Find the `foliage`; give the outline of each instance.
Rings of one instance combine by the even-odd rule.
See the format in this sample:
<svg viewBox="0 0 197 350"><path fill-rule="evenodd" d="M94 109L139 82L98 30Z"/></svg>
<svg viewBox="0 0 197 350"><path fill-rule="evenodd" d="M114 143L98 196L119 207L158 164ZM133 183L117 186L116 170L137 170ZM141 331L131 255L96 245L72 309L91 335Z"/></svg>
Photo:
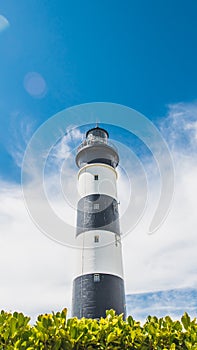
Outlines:
<svg viewBox="0 0 197 350"><path fill-rule="evenodd" d="M186 350L197 350L197 324L196 319L192 320L186 312L182 317L180 321L174 321L168 316L159 319L156 317L149 316L143 326L136 322L130 315L125 322L121 315L116 315L114 311L110 310L106 312L106 318L102 318L98 320L71 318L67 320L67 308L61 312L39 315L34 326L29 325L30 318L16 312L12 313L1 311L0 316L0 350L25 350L32 350L36 349L43 350L73 350L91 350L95 349L106 350L121 350L128 349L133 350L137 349L146 350L173 350L177 349Z"/></svg>

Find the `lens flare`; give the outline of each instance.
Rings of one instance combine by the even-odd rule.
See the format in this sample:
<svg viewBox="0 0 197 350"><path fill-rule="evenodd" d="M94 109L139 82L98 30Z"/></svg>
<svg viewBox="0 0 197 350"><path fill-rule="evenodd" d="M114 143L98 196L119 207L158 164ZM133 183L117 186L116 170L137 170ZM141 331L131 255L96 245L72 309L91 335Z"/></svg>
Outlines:
<svg viewBox="0 0 197 350"><path fill-rule="evenodd" d="M25 89L28 93L30 95L33 97L38 98L42 98L46 95L47 91L47 85L43 77L39 73L35 72L30 72L26 74L24 80L24 87Z"/></svg>

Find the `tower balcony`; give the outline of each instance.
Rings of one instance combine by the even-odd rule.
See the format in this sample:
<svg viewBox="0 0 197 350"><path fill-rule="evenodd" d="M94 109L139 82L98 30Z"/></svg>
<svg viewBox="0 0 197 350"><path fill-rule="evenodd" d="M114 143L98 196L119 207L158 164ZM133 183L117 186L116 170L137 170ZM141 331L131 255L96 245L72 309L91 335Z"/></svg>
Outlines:
<svg viewBox="0 0 197 350"><path fill-rule="evenodd" d="M86 138L77 149L76 160L76 165L80 168L87 164L97 163L101 163L109 165L116 169L119 161L118 151L116 147L112 142L108 140L108 133L103 129L97 127L88 131L86 135Z"/></svg>
<svg viewBox="0 0 197 350"><path fill-rule="evenodd" d="M108 140L104 140L103 138L99 137L98 137L94 139L85 139L77 149L77 152L79 152L82 148L91 146L100 145L106 145L112 148L118 153L118 149L117 148L112 142Z"/></svg>

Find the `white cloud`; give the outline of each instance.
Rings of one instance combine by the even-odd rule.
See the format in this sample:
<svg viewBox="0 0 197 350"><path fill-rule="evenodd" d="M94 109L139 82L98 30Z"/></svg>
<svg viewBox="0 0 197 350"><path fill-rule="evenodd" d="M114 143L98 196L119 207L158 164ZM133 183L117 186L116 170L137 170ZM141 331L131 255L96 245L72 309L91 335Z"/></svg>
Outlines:
<svg viewBox="0 0 197 350"><path fill-rule="evenodd" d="M70 312L71 302L71 290L72 280L75 273L75 258L76 252L72 249L58 244L49 239L39 231L33 223L28 215L25 207L20 189L17 185L10 188L10 184L1 183L1 188L5 188L0 193L0 244L1 248L0 261L0 275L1 283L0 292L1 308L8 310L19 310L29 315L35 315L42 312L48 312L68 306Z"/></svg>
<svg viewBox="0 0 197 350"><path fill-rule="evenodd" d="M197 102L192 103L184 103L172 104L168 106L168 115L165 117L160 125L161 130L172 150L179 153L180 150L182 154L190 155L190 153L196 151L197 143Z"/></svg>
<svg viewBox="0 0 197 350"><path fill-rule="evenodd" d="M197 115L197 105L177 104L179 105L169 106L169 113L162 123L162 130L171 146L175 169L175 192L173 204L167 220L155 234L150 236L146 234L149 220L154 210L154 201L156 196L157 186L152 187L152 192L150 195L148 209L146 214L143 220L133 233L132 233L123 241L125 261L125 269L127 289L127 293L158 290L165 290L170 288L191 287L197 288L197 264L196 257L197 237L196 230L197 224L196 209L197 182L196 184L197 172L197 164L195 136L195 130ZM154 176L151 183L151 187L154 182ZM192 128L187 126L192 124Z"/></svg>
<svg viewBox="0 0 197 350"><path fill-rule="evenodd" d="M8 310L20 310L27 314L32 316L34 321L36 315L42 312L50 312L53 310L59 310L65 307L69 307L69 315L71 312L71 298L72 282L77 270L77 266L76 261L78 257L78 251L55 243L39 231L30 218L27 211L20 186L0 181L0 244L1 248L0 261L0 275L1 283L0 292L1 308ZM73 174L73 166L71 157L69 155L70 163L66 163L69 167L69 171L65 168L65 158L66 152L71 153L70 143L74 140L80 140L82 136L78 130L71 130L71 132L63 136L62 140L52 149L50 155L53 159L53 168L51 173L46 174L45 181L46 192L51 205L55 211L63 220L74 223L75 216L75 212L72 208L73 203L73 183L75 183L76 170ZM28 141L32 128L29 124L24 126L21 122L14 134L16 149L10 143L9 150L18 166L21 166L24 150L24 146ZM60 170L62 168L63 179L61 183L59 176L53 173L55 168ZM36 177L37 166L36 161L31 163L31 169ZM35 193L36 187L31 189L32 194ZM20 140L21 132L23 136L22 140L22 144ZM16 118L19 114L16 114L12 117Z"/></svg>
<svg viewBox="0 0 197 350"><path fill-rule="evenodd" d="M10 26L8 19L2 15L0 15L0 32L4 31L6 29Z"/></svg>
<svg viewBox="0 0 197 350"><path fill-rule="evenodd" d="M36 125L35 121L32 116L24 115L19 111L16 110L11 113L10 116L11 121L10 125L10 129L9 131L12 136L11 138L7 139L6 138L6 142L5 146L7 150L7 151L12 157L17 167L21 168L25 150L28 143L36 127Z"/></svg>

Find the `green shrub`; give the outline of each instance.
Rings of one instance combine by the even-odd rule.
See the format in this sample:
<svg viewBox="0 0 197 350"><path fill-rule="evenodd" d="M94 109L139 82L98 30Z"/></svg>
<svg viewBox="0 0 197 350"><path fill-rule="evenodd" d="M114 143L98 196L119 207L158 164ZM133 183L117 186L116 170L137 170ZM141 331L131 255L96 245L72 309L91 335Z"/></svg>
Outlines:
<svg viewBox="0 0 197 350"><path fill-rule="evenodd" d="M60 312L38 316L36 323L32 326L29 324L30 318L16 312L12 313L1 311L0 316L0 350L32 350L36 349L43 350L86 350L91 350L95 349L106 350L121 350L128 349L132 350L136 349L145 350L173 350L177 349L186 350L197 350L197 324L196 319L192 320L186 312L179 321L174 321L168 316L160 318L149 316L143 326L129 315L125 322L121 315L116 315L114 311L110 310L106 312L106 317L99 320L71 318L67 320L67 308Z"/></svg>

